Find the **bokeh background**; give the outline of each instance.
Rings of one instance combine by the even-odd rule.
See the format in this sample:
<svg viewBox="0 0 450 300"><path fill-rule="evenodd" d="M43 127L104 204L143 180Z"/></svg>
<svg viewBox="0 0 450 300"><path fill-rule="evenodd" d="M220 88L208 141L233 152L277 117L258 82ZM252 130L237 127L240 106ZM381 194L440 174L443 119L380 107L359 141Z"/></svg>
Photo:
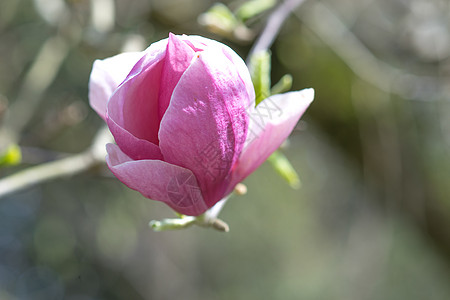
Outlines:
<svg viewBox="0 0 450 300"><path fill-rule="evenodd" d="M267 162L245 181L249 191L247 195L230 199L220 215L232 228L227 234L196 227L181 231L156 233L148 227L149 220L174 216L171 210L128 189L111 175L105 166L29 188L0 199L0 299L57 299L80 300L107 299L415 299L450 299L450 1L443 0L307 0L295 10L281 29L272 48L272 78L274 83L286 73L294 75L293 90L315 87L316 99L294 131L284 152L299 173L303 187L293 191ZM0 178L25 168L80 152L88 148L103 122L88 105L88 80L93 61L125 51L140 50L173 32L207 36L228 44L245 58L271 13L270 9L246 20L245 27L233 32L218 28L204 14L215 2L208 0L1 0L0 5L0 122L14 122L23 155L22 164L0 168ZM244 1L229 1L224 4L235 12ZM255 7L262 7L274 1L260 1Z"/></svg>

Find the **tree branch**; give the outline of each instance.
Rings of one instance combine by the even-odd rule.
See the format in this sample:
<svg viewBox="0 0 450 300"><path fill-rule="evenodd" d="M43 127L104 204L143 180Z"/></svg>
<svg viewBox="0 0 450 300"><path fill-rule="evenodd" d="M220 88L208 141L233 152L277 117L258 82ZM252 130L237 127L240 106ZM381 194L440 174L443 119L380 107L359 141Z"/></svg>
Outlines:
<svg viewBox="0 0 450 300"><path fill-rule="evenodd" d="M25 188L60 177L73 175L89 169L100 164L104 163L104 158L106 154L105 144L112 140L109 130L104 126L97 134L91 147L82 153L54 161L31 167L4 178L0 180L0 197L4 196Z"/></svg>
<svg viewBox="0 0 450 300"><path fill-rule="evenodd" d="M419 76L394 67L383 61L377 58L339 18L335 13L324 4L317 0L307 13L296 12L295 15L342 59L357 76L381 90L388 93L394 93L406 99L428 101L436 97L436 92L449 80L448 76L441 79L430 76Z"/></svg>
<svg viewBox="0 0 450 300"><path fill-rule="evenodd" d="M249 64L250 59L255 52L264 51L269 49L273 43L283 24L292 11L297 7L302 4L305 0L286 0L273 11L269 17L265 27L250 51L247 60L247 64Z"/></svg>

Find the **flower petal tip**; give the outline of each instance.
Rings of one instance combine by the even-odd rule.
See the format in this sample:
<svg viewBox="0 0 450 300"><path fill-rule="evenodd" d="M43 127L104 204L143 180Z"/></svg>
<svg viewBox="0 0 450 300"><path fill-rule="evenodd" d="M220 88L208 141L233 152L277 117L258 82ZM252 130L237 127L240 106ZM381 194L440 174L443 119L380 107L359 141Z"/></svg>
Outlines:
<svg viewBox="0 0 450 300"><path fill-rule="evenodd" d="M315 94L315 90L312 88L306 88L301 91L301 96L303 101L310 103L314 100Z"/></svg>

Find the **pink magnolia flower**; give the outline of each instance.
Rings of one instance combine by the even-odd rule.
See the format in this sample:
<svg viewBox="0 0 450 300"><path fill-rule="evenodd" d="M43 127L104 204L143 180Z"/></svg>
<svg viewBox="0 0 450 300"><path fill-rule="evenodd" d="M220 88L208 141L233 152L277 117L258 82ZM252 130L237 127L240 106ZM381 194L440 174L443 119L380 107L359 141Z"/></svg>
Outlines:
<svg viewBox="0 0 450 300"><path fill-rule="evenodd" d="M230 193L234 187L256 169L288 136L314 97L314 91L310 89L273 96L263 101L255 108L255 95L248 69L240 57L228 47L218 42L198 36L177 36L170 33L169 38L155 43L143 52L121 54L107 59L95 61L89 82L89 97L91 106L106 122L117 144L108 144L106 160L109 168L117 178L131 188L151 199L164 202L177 212L188 215L200 215Z"/></svg>

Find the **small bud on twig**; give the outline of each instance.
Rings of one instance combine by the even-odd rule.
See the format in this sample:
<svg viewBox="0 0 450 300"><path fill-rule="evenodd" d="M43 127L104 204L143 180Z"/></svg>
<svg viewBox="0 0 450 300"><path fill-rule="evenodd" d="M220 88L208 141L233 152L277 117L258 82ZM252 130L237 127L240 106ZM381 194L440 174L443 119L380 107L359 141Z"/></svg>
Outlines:
<svg viewBox="0 0 450 300"><path fill-rule="evenodd" d="M247 192L247 187L246 185L242 183L239 183L235 186L234 191L236 195L240 195L241 196L246 194Z"/></svg>

